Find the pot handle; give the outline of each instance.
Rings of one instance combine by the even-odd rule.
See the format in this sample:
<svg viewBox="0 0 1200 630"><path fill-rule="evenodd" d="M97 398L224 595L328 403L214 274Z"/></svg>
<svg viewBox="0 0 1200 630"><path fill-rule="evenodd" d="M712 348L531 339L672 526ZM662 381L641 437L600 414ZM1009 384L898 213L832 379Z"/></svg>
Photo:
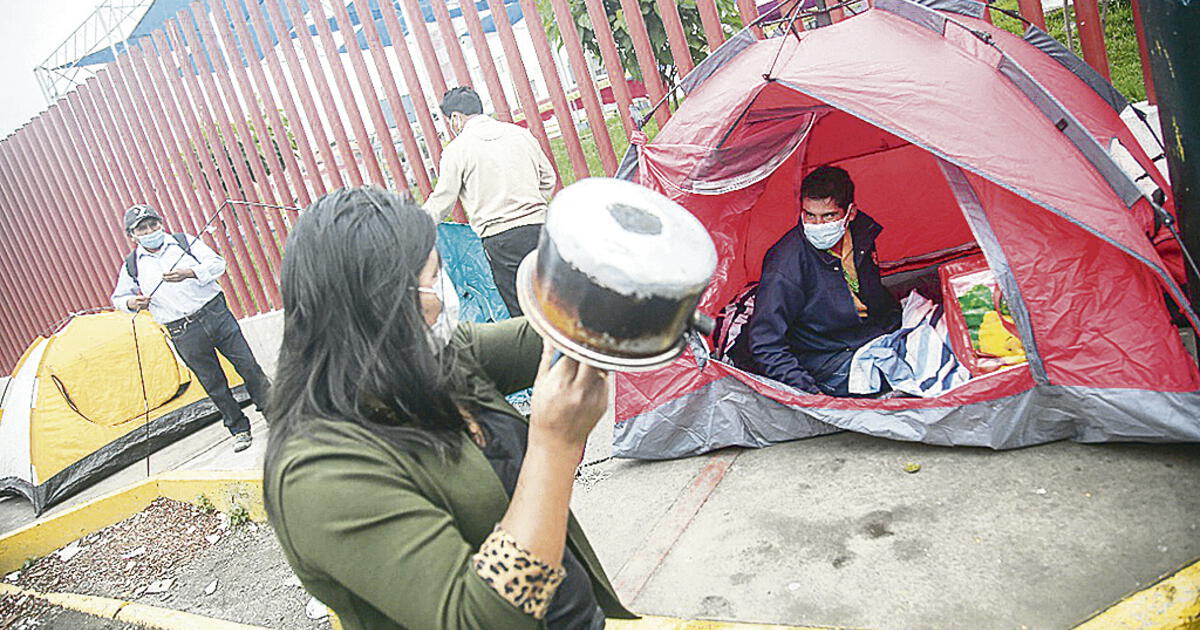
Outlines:
<svg viewBox="0 0 1200 630"><path fill-rule="evenodd" d="M690 327L701 335L707 337L711 335L715 329L715 320L711 317L697 310L693 314L690 323Z"/></svg>

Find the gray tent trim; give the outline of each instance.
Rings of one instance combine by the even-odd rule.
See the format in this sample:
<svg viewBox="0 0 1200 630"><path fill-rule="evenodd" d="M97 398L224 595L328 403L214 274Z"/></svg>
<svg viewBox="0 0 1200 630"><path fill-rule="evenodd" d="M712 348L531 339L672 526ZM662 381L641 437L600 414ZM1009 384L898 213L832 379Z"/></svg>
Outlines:
<svg viewBox="0 0 1200 630"><path fill-rule="evenodd" d="M1105 100L1117 113L1121 112L1129 105L1129 101L1109 82L1093 68L1051 36L1034 25L1029 25L1026 29L1023 39L1049 56L1073 73Z"/></svg>
<svg viewBox="0 0 1200 630"><path fill-rule="evenodd" d="M708 79L718 70L754 44L758 40L749 28L744 28L734 36L727 40L687 74L680 83L679 87L686 95Z"/></svg>
<svg viewBox="0 0 1200 630"><path fill-rule="evenodd" d="M875 9L887 11L944 36L947 18L941 14L906 0L876 0L874 7Z"/></svg>
<svg viewBox="0 0 1200 630"><path fill-rule="evenodd" d="M220 413L210 399L206 398L154 419L148 427L139 427L105 445L35 486L23 480L8 478L0 481L0 494L21 494L31 501L37 514L106 477L142 459L152 452L219 419ZM242 384L232 389L235 400L244 404L250 399Z"/></svg>
<svg viewBox="0 0 1200 630"><path fill-rule="evenodd" d="M960 14L979 19L983 19L985 14L986 4L975 0L912 0L917 3L938 11L946 11Z"/></svg>
<svg viewBox="0 0 1200 630"><path fill-rule="evenodd" d="M1200 404L1200 392L1173 393L1043 385L1011 396L959 406L900 409L830 409L785 404L759 394L732 375L716 381L640 415L621 422L614 428L613 453L616 457L644 459L669 459L690 456L730 446L754 448L846 430L887 439L939 445L985 447L999 450L1017 448L1067 439L1083 443L1119 441L1158 442L1200 442L1200 426L1193 414Z"/></svg>
<svg viewBox="0 0 1200 630"><path fill-rule="evenodd" d="M960 168L940 159L939 165L976 239L1006 298L1022 340L1032 375L1036 383L1044 385L1049 382L1041 355L1038 351L1027 306L1003 250L989 222L981 203Z"/></svg>

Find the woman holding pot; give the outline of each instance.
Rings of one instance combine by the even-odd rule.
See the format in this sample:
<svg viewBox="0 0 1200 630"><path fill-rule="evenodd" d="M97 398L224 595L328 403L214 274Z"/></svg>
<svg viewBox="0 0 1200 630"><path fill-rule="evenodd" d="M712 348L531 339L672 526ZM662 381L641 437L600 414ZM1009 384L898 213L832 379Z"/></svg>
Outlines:
<svg viewBox="0 0 1200 630"><path fill-rule="evenodd" d="M266 508L289 563L308 591L335 610L345 628L603 628L605 616L633 618L618 600L584 534L568 510L574 474L587 435L606 408L606 373L566 358L551 362L551 351L521 318L496 324L448 326L444 312L434 223L418 206L382 189L359 188L339 190L314 202L290 232L282 268L284 331L270 413L271 432L264 470ZM529 423L505 401L504 395L535 384Z"/></svg>

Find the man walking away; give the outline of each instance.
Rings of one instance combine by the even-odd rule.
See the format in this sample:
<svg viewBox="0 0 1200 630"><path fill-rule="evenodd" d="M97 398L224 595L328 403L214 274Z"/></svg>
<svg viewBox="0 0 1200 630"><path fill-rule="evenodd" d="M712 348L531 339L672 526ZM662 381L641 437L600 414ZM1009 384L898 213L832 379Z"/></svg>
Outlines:
<svg viewBox="0 0 1200 630"><path fill-rule="evenodd" d="M555 172L549 160L533 136L524 128L482 115L482 101L471 87L457 87L446 91L440 107L456 137L443 151L437 185L423 206L438 223L448 215L457 200L461 200L471 227L481 237L499 293L513 317L522 315L516 296L515 279L518 265L527 254L536 248L547 207L556 182Z"/></svg>
<svg viewBox="0 0 1200 630"><path fill-rule="evenodd" d="M127 209L124 216L124 229L137 246L120 268L112 300L114 307L127 312L148 309L153 318L167 329L178 353L200 382L222 415L224 425L234 437L233 451L243 451L251 445L250 423L233 396L215 351L219 350L243 378L252 401L262 410L267 402L270 383L251 351L217 281L226 269L225 260L200 240L183 233L167 235L160 215L151 206L140 204Z"/></svg>

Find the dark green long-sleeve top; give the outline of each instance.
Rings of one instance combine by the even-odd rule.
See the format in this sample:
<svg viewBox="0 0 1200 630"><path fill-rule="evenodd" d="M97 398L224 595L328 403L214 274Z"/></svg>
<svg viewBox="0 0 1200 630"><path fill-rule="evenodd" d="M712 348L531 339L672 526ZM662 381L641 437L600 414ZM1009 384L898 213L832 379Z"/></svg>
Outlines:
<svg viewBox="0 0 1200 630"><path fill-rule="evenodd" d="M273 525L289 563L309 592L336 611L347 629L506 629L541 628L543 623L513 607L475 573L470 559L506 512L510 500L493 469L476 444L465 437L459 461L442 460L433 455L401 451L354 424L326 419L305 423L303 433L290 437L266 474L269 490L265 498L276 514ZM532 385L541 352L541 340L522 317L497 324L462 324L450 344L457 352L457 366L470 376L466 404L521 417L506 401L503 395ZM568 521L568 543L589 574L596 600L608 617L634 618L621 604L574 515Z"/></svg>

